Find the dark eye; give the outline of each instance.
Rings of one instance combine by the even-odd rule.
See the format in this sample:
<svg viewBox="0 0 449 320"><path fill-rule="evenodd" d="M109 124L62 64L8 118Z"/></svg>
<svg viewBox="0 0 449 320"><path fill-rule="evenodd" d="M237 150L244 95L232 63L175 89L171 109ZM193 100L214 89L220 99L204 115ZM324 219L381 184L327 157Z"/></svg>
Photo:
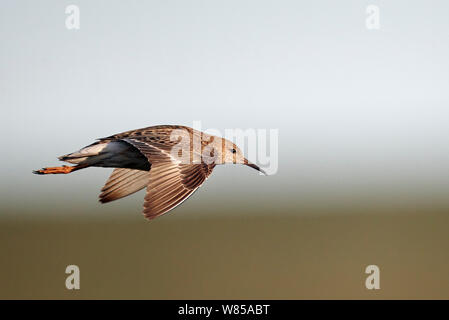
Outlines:
<svg viewBox="0 0 449 320"><path fill-rule="evenodd" d="M235 154L237 152L236 149L232 149L231 152Z"/></svg>

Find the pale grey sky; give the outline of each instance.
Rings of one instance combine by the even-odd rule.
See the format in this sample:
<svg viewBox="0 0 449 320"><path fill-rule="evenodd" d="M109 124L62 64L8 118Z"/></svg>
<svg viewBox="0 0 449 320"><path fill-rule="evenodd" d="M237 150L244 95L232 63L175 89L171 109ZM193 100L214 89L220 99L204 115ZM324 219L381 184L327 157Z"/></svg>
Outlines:
<svg viewBox="0 0 449 320"><path fill-rule="evenodd" d="M20 1L0 2L0 103L2 110L1 124L3 159L0 167L2 207L9 208L50 205L49 194L58 199L62 207L67 200L83 200L91 211L100 206L94 201L110 170L98 169L61 177L39 177L31 174L31 170L58 163L56 157L91 143L96 138L131 129L160 124L192 125L193 120L201 120L204 128L279 128L279 174L264 179L247 168L220 168L195 197L205 197L219 190L229 197L243 197L240 188L229 188L236 180L250 198L264 198L275 208L278 201L320 201L356 198L358 194L386 200L446 199L449 191L449 3L445 1L108 1ZM81 30L67 30L65 26L65 6L76 3L80 9ZM380 10L380 30L367 30L365 26L367 5L377 5ZM141 195L126 203L141 208Z"/></svg>

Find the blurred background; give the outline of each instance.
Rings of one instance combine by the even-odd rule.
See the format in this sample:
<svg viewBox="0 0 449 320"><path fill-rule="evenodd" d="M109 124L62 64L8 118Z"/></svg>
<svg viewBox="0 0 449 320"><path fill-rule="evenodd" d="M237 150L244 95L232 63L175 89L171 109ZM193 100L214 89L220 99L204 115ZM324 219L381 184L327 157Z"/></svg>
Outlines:
<svg viewBox="0 0 449 320"><path fill-rule="evenodd" d="M284 1L86 1L21 1L5 0L0 3L0 87L2 164L0 168L0 299L92 298L181 299L245 298L262 299L394 298L449 299L449 59L449 4L445 1ZM59 164L56 157L79 149L97 138L132 129L161 124L192 125L193 121L201 121L203 128L279 129L279 170L272 176L259 176L254 170L241 166L220 166L194 196L170 213L148 223L141 214L144 192L102 206L96 199L112 169L89 168L66 176L35 176L30 171ZM65 288L65 266L77 264L81 271L81 290L71 292ZM365 267L372 264L380 266L380 290L365 289ZM77 5L80 11L80 30L69 30L65 26L67 5ZM379 30L366 27L368 5L376 5L379 11Z"/></svg>

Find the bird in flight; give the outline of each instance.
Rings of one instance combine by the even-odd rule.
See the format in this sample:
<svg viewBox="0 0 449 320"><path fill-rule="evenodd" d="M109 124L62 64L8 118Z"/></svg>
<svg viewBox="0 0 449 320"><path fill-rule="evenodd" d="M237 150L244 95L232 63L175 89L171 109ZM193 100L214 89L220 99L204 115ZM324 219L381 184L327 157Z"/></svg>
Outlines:
<svg viewBox="0 0 449 320"><path fill-rule="evenodd" d="M89 167L110 167L115 168L101 191L98 201L105 203L125 197L146 187L146 192L143 213L146 218L151 220L173 209L180 204L196 191L209 176L216 165L230 163L246 165L264 173L262 169L247 160L240 149L233 143L226 139L204 133L186 126L170 125L159 125L120 133L101 139L75 152L59 157L59 160L74 164L74 166L48 167L32 172L39 175L53 174L66 174Z"/></svg>

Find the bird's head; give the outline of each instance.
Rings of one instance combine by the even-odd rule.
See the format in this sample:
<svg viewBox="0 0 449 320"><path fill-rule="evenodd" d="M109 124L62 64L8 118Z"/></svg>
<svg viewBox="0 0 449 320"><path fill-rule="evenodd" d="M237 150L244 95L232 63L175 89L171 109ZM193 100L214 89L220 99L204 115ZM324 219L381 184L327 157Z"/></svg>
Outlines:
<svg viewBox="0 0 449 320"><path fill-rule="evenodd" d="M217 152L215 159L215 164L242 164L248 166L257 170L264 174L266 174L260 167L253 163L247 160L241 150L237 145L227 139L215 137L214 138L210 145L213 149L213 152Z"/></svg>

